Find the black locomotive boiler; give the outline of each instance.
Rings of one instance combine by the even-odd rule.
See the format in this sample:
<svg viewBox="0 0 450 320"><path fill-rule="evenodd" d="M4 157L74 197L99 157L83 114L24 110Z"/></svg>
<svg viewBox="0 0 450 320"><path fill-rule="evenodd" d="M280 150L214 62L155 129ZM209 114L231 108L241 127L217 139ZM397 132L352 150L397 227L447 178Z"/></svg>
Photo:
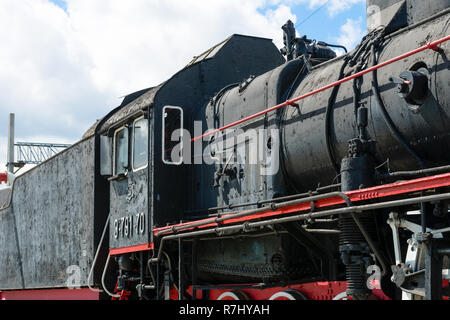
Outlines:
<svg viewBox="0 0 450 320"><path fill-rule="evenodd" d="M0 296L5 299L35 298L154 299L272 300L285 299L442 299L449 296L450 164L449 34L450 0L421 1L417 0L367 0L368 33L354 50L337 57L333 44L297 37L292 21L283 26L285 46L280 52L269 39L234 35L194 58L189 64L164 83L126 96L122 104L94 124L78 143L15 179L11 187L0 194L3 206L0 212Z"/></svg>

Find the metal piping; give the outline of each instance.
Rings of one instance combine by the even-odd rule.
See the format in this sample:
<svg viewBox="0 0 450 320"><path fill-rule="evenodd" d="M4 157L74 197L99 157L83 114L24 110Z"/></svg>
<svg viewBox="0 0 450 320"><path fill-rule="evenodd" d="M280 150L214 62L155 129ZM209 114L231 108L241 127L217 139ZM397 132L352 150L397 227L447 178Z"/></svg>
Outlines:
<svg viewBox="0 0 450 320"><path fill-rule="evenodd" d="M330 47L340 48L344 50L347 55L348 51L346 47L342 45L332 44L327 43L322 41L318 42L319 45L324 45Z"/></svg>
<svg viewBox="0 0 450 320"><path fill-rule="evenodd" d="M416 204L424 202L436 201L450 199L450 193L446 193L442 194L436 195L397 200L379 203L356 206L352 206L343 208L327 210L319 212L312 212L305 214L256 222L249 222L238 225L202 230L179 234L164 236L161 240L157 257L149 260L149 263L157 263L160 259L163 246L165 241L212 234L219 234L228 231L236 231L262 227L269 225L283 223L319 218L333 215L337 215L357 213L374 210L400 206L404 206Z"/></svg>
<svg viewBox="0 0 450 320"><path fill-rule="evenodd" d="M338 184L326 186L324 187L320 187L313 191L306 193L297 194L293 195L264 200L252 202L225 206L218 207L214 207L206 209L193 211L185 211L186 214L190 214L203 212L223 210L232 209L249 206L260 205L270 203L274 203L277 201L288 200L292 200L307 196L316 195L321 191L322 191L334 188L338 188L342 185ZM217 216L217 214L214 215Z"/></svg>
<svg viewBox="0 0 450 320"><path fill-rule="evenodd" d="M345 193L339 192L332 192L326 194L318 195L280 203L274 203L270 206L262 208L252 209L248 210L238 213L230 213L225 216L221 217L213 218L176 227L173 227L159 232L154 236L159 237L168 233L173 232L173 233L187 229L203 226L214 223L218 224L224 221L243 217L257 213L261 213L269 211L278 209L286 206L295 205L308 202L315 202L315 201L334 197L338 197L342 198L346 202L348 206L351 206L351 201Z"/></svg>
<svg viewBox="0 0 450 320"><path fill-rule="evenodd" d="M341 232L340 230L326 229L310 229L304 228L304 232L305 231L309 233L326 234L340 234Z"/></svg>
<svg viewBox="0 0 450 320"><path fill-rule="evenodd" d="M351 213L351 215L360 230L371 249L374 254L381 265L382 269L381 274L382 278L386 273L387 267L381 255L376 246L372 240L370 236L359 219L355 214L356 213Z"/></svg>

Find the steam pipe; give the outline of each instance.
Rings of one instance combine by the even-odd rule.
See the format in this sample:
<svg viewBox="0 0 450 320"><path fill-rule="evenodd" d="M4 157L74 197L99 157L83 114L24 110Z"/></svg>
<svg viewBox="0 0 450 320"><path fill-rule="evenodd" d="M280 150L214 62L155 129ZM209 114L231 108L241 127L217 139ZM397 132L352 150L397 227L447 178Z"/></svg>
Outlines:
<svg viewBox="0 0 450 320"><path fill-rule="evenodd" d="M436 174L450 171L450 165L446 166L436 167L432 168L413 171L401 171L378 175L377 178L382 179L387 178L408 177L414 177L422 175L431 174Z"/></svg>
<svg viewBox="0 0 450 320"><path fill-rule="evenodd" d="M281 208L286 206L295 205L308 202L313 202L324 199L335 197L342 197L349 207L351 205L351 201L345 193L339 192L333 192L325 194L284 202L275 204L264 208L258 208L244 211L239 213L233 214L227 214L226 216L208 219L201 221L187 224L182 226L174 227L159 232L154 236L159 237L168 233L173 232L177 232L188 229L207 225L215 223L218 224L222 222L227 220L234 219L251 215L256 213L260 213Z"/></svg>
<svg viewBox="0 0 450 320"><path fill-rule="evenodd" d="M252 202L237 204L227 205L229 206L214 207L201 210L191 211L185 211L186 214L190 214L197 213L214 211L230 209L234 209L236 208L249 206L260 205L270 203L274 203L278 201L291 200L318 194L319 192L324 191L329 189L338 188L342 185L338 184L334 184L324 187L320 187L315 190L308 193L295 194L293 195L264 200Z"/></svg>
<svg viewBox="0 0 450 320"><path fill-rule="evenodd" d="M351 206L343 208L326 210L319 212L314 212L287 217L255 222L246 223L238 225L195 231L184 233L165 236L161 238L161 240L158 252L157 257L149 260L149 263L157 263L160 259L162 251L163 245L167 240L171 240L211 234L217 234L228 231L236 231L267 226L268 225L292 222L304 220L320 218L332 215L352 214L358 214L362 212L394 207L411 205L425 202L445 200L450 198L450 192L442 194L397 200L357 206Z"/></svg>

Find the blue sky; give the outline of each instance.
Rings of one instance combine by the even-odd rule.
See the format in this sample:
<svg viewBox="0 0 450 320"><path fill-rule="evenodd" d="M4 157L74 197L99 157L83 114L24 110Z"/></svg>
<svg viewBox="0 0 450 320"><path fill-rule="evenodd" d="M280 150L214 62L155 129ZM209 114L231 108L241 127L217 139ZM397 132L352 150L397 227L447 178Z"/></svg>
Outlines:
<svg viewBox="0 0 450 320"><path fill-rule="evenodd" d="M353 4L349 9L330 15L328 9L331 3L329 2L323 6L319 5L312 7L307 3L303 3L291 6L290 8L297 18L296 25L296 29L300 36L307 35L307 38L331 43L335 42L335 40L338 31L348 19L356 20L360 19L362 29L366 31L366 5L365 1L360 1L360 2Z"/></svg>
<svg viewBox="0 0 450 320"><path fill-rule="evenodd" d="M362 27L364 31L366 28L365 20L366 14L366 7L364 2L353 5L350 10L347 10L339 13L333 16L329 15L325 6L311 17L304 23L299 26L298 25L314 11L310 9L305 5L299 5L294 7L293 11L296 15L298 19L298 22L296 26L297 32L301 35L305 34L310 38L327 42L332 43L336 35L336 30L339 30L343 23L349 19L357 19L361 17Z"/></svg>

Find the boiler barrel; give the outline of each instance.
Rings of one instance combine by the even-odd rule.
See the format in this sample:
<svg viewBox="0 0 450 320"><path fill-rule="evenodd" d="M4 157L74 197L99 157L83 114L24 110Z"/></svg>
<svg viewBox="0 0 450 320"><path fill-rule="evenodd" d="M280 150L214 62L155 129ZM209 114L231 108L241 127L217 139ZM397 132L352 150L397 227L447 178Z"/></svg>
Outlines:
<svg viewBox="0 0 450 320"><path fill-rule="evenodd" d="M404 140L422 161L426 167L450 164L450 103L449 99L450 85L450 44L445 42L439 46L440 52L426 50L377 70L378 89L387 112ZM299 192L316 188L318 184L325 185L336 183L338 174L328 154L325 131L326 113L332 88L298 102L298 108L290 106L283 111L281 129L281 157L285 174ZM376 141L376 159L380 166L387 161L391 171L419 169L419 162L402 145L389 128L372 90L372 73L364 74L360 92L360 102L365 102L368 109L368 125L367 130L369 138ZM358 136L354 98L353 80L341 85L330 110L329 141L330 149L336 164L340 168L341 161L348 154L348 141ZM450 14L445 14L438 18L387 38L377 54L378 63L385 61L415 49L449 34ZM337 80L345 58L341 58L319 66L306 76L290 97L293 98L324 86ZM391 76L399 79L406 72L416 71L425 74L426 98L418 104L414 104L400 96L397 84L390 81ZM372 65L372 56L369 52L367 56L367 67ZM351 67L347 66L344 72L349 72Z"/></svg>

